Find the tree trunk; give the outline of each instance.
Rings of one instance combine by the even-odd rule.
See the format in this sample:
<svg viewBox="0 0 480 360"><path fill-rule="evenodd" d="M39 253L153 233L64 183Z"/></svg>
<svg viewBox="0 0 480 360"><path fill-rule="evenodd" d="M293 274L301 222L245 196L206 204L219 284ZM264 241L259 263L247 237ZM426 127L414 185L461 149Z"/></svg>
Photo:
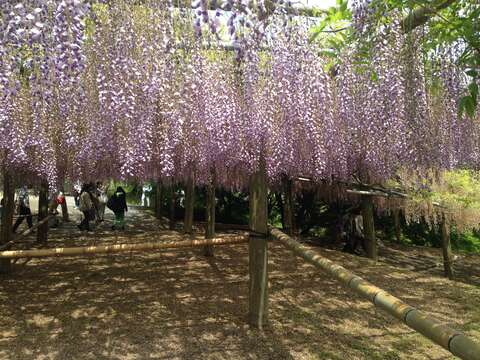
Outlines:
<svg viewBox="0 0 480 360"><path fill-rule="evenodd" d="M366 242L366 246L367 256L375 262L376 262L378 258L377 245L375 233L374 219L373 202L371 196L363 196L362 201L362 210L364 237Z"/></svg>
<svg viewBox="0 0 480 360"><path fill-rule="evenodd" d="M184 229L184 233L189 234L193 233L194 210L195 196L195 180L193 174L192 174L187 181L185 193L185 206Z"/></svg>
<svg viewBox="0 0 480 360"><path fill-rule="evenodd" d="M3 209L1 218L0 239L0 245L8 243L11 239L12 234L13 220L15 204L14 200L15 196L15 187L13 178L9 172L9 171L4 168L3 173ZM0 273L9 273L11 270L11 266L10 259L0 259Z"/></svg>
<svg viewBox="0 0 480 360"><path fill-rule="evenodd" d="M332 225L331 230L333 235L333 239L334 243L338 244L342 242L343 220L340 205L338 201L333 201L332 203L331 201L331 206L330 210L334 213L335 217L335 220Z"/></svg>
<svg viewBox="0 0 480 360"><path fill-rule="evenodd" d="M275 192L274 194L278 207L280 214L282 229L284 229L285 231L286 225L285 219L284 202L282 196L282 192Z"/></svg>
<svg viewBox="0 0 480 360"><path fill-rule="evenodd" d="M262 329L268 318L268 256L267 237L268 229L267 225L268 217L267 191L266 170L265 159L262 157L259 170L251 176L250 185L250 194L249 198L250 208L249 224L251 230L256 233L250 235L249 244L249 323L253 326Z"/></svg>
<svg viewBox="0 0 480 360"><path fill-rule="evenodd" d="M176 212L176 197L175 188L173 184L170 186L169 201L169 229L171 230L175 230L176 224L176 220L175 216Z"/></svg>
<svg viewBox="0 0 480 360"><path fill-rule="evenodd" d="M43 181L40 186L39 198L38 207L38 222L48 216L48 183ZM37 242L42 243L47 243L49 225L47 221L46 223L42 225L38 228L37 237Z"/></svg>
<svg viewBox="0 0 480 360"><path fill-rule="evenodd" d="M155 187L155 216L157 219L161 219L162 217L162 188L160 180L158 180Z"/></svg>
<svg viewBox="0 0 480 360"><path fill-rule="evenodd" d="M436 14L441 10L446 8L459 0L432 0L426 5L417 7L406 16L400 23L401 27L406 34L411 31L417 27L422 25L429 21Z"/></svg>
<svg viewBox="0 0 480 360"><path fill-rule="evenodd" d="M284 195L284 215L283 213L285 224L284 229L285 233L289 235L293 235L294 229L294 211L293 206L294 208L293 201L293 184L292 180L284 176L282 180L283 191Z"/></svg>
<svg viewBox="0 0 480 360"><path fill-rule="evenodd" d="M67 198L66 198L64 189L62 189L62 193L64 194L64 201L61 205L62 214L62 218L64 222L69 222L69 215L68 211Z"/></svg>
<svg viewBox="0 0 480 360"><path fill-rule="evenodd" d="M450 237L450 230L449 225L446 219L445 215L443 215L443 219L441 225L441 233L442 247L444 267L444 275L450 279L453 279L452 258L451 246Z"/></svg>
<svg viewBox="0 0 480 360"><path fill-rule="evenodd" d="M212 168L211 175L211 183L207 186L206 209L206 226L205 239L211 239L215 237L215 218L216 200L215 196L216 180L215 170ZM213 256L213 246L207 244L204 248L204 256Z"/></svg>
<svg viewBox="0 0 480 360"><path fill-rule="evenodd" d="M400 214L400 210L397 208L396 207L393 211L394 228L395 234L396 239L399 244L401 241L401 233Z"/></svg>

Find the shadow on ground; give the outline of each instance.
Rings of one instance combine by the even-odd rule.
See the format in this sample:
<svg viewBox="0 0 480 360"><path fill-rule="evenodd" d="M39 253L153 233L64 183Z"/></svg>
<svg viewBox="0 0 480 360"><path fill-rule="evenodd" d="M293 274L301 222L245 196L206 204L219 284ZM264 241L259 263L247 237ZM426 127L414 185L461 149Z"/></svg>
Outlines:
<svg viewBox="0 0 480 360"><path fill-rule="evenodd" d="M279 244L271 243L269 252L270 290L269 324L264 332L248 328L246 321L248 306L248 250L245 244L215 248L215 258L204 258L199 250L104 255L95 257L34 259L26 263L18 262L12 275L0 278L0 358L13 359L327 359L451 359L448 354L387 315L375 309L311 266L296 258ZM315 249L324 255L341 263L377 285L441 319L476 336L480 335L479 323L480 289L469 285L447 281L428 269L417 272L387 261L373 267L368 260L326 249ZM162 229L166 226L142 212L131 209L126 232L113 232L109 227L111 216L91 234L80 233L73 223L51 231L48 246L72 246L100 243L117 243L181 239L181 234Z"/></svg>

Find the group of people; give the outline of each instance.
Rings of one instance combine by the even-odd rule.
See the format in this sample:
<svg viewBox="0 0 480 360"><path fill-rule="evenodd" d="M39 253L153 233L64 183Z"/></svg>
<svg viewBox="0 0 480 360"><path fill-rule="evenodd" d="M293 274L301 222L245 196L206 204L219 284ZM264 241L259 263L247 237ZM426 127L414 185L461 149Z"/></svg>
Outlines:
<svg viewBox="0 0 480 360"><path fill-rule="evenodd" d="M115 218L112 227L114 230L118 228L125 230L125 214L128 210L126 199L126 194L123 188L119 186L110 198L107 197L106 190L101 182L97 182L96 184L90 183L84 184L75 199L76 206L83 214L82 220L78 226L79 229L83 231L90 231L90 221L95 221L97 224L104 221L104 216L106 207L113 211Z"/></svg>
<svg viewBox="0 0 480 360"><path fill-rule="evenodd" d="M33 222L31 208L30 209L29 192L28 187L24 185L17 190L15 200L15 208L16 220L11 231L15 233L23 222L25 220L29 228L33 228ZM48 207L48 212L51 214L58 214L57 207L65 202L65 197L62 192L58 192L50 195ZM4 205L4 199L1 199L0 210L3 211Z"/></svg>
<svg viewBox="0 0 480 360"><path fill-rule="evenodd" d="M101 182L84 184L78 191L74 192L75 206L84 214L78 228L83 231L91 231L90 222L93 221L97 224L104 221L105 210L107 207L113 212L115 216L112 229L125 229L125 214L128 210L126 199L126 193L123 188L119 186L110 198L107 197L106 189ZM30 208L29 193L27 186L23 186L16 192L15 206L16 220L12 229L14 234L25 219L29 228L33 227L32 213ZM61 192L50 194L48 208L49 214L58 214L57 208L66 202L65 195ZM4 209L4 199L0 200L0 216Z"/></svg>

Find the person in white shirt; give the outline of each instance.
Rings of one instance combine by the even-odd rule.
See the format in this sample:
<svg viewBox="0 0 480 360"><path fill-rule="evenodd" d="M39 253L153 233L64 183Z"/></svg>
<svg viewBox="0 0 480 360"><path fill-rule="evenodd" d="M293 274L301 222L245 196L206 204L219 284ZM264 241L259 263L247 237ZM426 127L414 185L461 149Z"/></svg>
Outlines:
<svg viewBox="0 0 480 360"><path fill-rule="evenodd" d="M142 206L146 207L150 207L150 198L152 190L152 185L148 183L144 183L142 189L142 196L141 200Z"/></svg>
<svg viewBox="0 0 480 360"><path fill-rule="evenodd" d="M106 191L102 183L103 182L97 182L96 185L96 196L98 200L97 209L97 220L98 222L102 222L104 221L104 217L106 204L108 200L106 193Z"/></svg>

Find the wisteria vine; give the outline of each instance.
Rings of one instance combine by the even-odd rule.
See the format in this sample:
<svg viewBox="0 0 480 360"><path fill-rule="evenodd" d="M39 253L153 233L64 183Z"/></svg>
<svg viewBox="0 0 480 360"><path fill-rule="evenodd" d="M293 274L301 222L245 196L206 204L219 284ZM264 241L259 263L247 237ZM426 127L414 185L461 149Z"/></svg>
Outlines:
<svg viewBox="0 0 480 360"><path fill-rule="evenodd" d="M285 177L307 176L318 181L357 181L381 183L395 176L398 171L415 171L461 167L477 168L480 162L479 124L459 116L456 104L464 80L454 64L452 50L446 49L433 70L427 68L416 44L417 33L403 35L398 15L392 13L390 24L374 30L368 26L368 2L357 1L353 25L358 32L371 31L369 62L360 57L361 46L346 47L334 74L327 70L327 63L316 44L308 44L308 29L297 20L285 15L288 2L277 2L270 22L264 3L235 0L224 1L211 11L204 0L193 0L191 12L178 9L171 3L158 0L145 1L142 5L127 1L95 3L78 0L39 0L26 3L10 1L0 4L0 159L5 166L27 172L34 178L47 179L53 188L64 180L109 178L183 181L193 174L198 184L208 183L214 169L218 184L231 188L245 187L261 156L265 156L269 180L273 185ZM234 51L225 50L225 31Z"/></svg>

